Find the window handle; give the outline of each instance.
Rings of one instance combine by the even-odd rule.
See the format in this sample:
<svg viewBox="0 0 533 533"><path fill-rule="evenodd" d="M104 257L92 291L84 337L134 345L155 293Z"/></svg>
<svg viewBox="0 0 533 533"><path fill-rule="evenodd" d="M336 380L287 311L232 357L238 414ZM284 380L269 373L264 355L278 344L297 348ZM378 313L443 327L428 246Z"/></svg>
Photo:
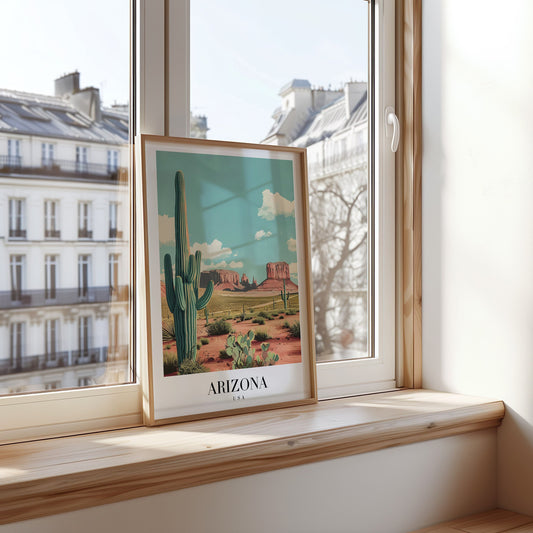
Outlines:
<svg viewBox="0 0 533 533"><path fill-rule="evenodd" d="M391 144L391 148L392 152L396 152L398 148L400 137L400 127L398 118L392 106L388 106L385 111L385 115L387 124L393 128Z"/></svg>

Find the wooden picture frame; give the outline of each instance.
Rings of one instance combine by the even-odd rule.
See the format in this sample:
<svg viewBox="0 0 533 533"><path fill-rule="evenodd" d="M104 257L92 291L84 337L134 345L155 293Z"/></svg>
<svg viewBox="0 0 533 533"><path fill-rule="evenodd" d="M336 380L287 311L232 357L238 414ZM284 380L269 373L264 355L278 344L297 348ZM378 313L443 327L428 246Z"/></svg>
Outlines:
<svg viewBox="0 0 533 533"><path fill-rule="evenodd" d="M142 194L146 309L146 357L141 354L144 369L143 390L145 424L152 425L317 402L314 342L307 185L305 149L140 134L138 141L139 152L138 177Z"/></svg>

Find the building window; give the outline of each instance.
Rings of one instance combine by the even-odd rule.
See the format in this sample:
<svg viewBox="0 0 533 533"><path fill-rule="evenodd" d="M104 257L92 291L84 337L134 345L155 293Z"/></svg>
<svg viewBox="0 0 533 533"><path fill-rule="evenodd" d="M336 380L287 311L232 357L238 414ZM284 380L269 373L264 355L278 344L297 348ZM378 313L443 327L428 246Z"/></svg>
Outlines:
<svg viewBox="0 0 533 533"><path fill-rule="evenodd" d="M57 255L45 255L45 300L55 300L57 295L56 296L57 278Z"/></svg>
<svg viewBox="0 0 533 533"><path fill-rule="evenodd" d="M41 166L44 168L51 168L54 164L54 145L49 143L41 143Z"/></svg>
<svg viewBox="0 0 533 533"><path fill-rule="evenodd" d="M108 355L112 355L114 358L118 356L119 348L119 331L120 317L118 313L114 313L109 315L109 330L108 351Z"/></svg>
<svg viewBox="0 0 533 533"><path fill-rule="evenodd" d="M107 169L108 173L116 172L118 169L118 151L116 150L108 150L107 153Z"/></svg>
<svg viewBox="0 0 533 533"><path fill-rule="evenodd" d="M93 233L91 227L91 204L88 202L80 202L78 205L78 238L83 239L92 239Z"/></svg>
<svg viewBox="0 0 533 533"><path fill-rule="evenodd" d="M23 298L23 294L25 273L25 255L11 255L10 258L11 290L11 302L22 302Z"/></svg>
<svg viewBox="0 0 533 533"><path fill-rule="evenodd" d="M78 256L78 297L82 299L87 299L89 292L90 280L90 276L91 256L84 254Z"/></svg>
<svg viewBox="0 0 533 533"><path fill-rule="evenodd" d="M44 217L45 239L60 239L60 233L58 221L58 216L59 202L55 200L45 200L44 205Z"/></svg>
<svg viewBox="0 0 533 533"><path fill-rule="evenodd" d="M119 206L117 202L111 202L109 205L109 239L122 239L123 233L117 229L118 217L118 208Z"/></svg>
<svg viewBox="0 0 533 533"><path fill-rule="evenodd" d="M26 239L27 236L25 214L26 208L25 203L25 199L15 198L9 198L9 238Z"/></svg>
<svg viewBox="0 0 533 533"><path fill-rule="evenodd" d="M78 378L78 387L84 387L89 386L93 384L93 380L91 377L87 376L83 377Z"/></svg>
<svg viewBox="0 0 533 533"><path fill-rule="evenodd" d="M13 168L17 168L21 167L20 142L20 140L16 139L8 139L8 154L7 163L9 167Z"/></svg>
<svg viewBox="0 0 533 533"><path fill-rule="evenodd" d="M81 173L88 173L88 147L78 146L76 148L76 172Z"/></svg>
<svg viewBox="0 0 533 533"><path fill-rule="evenodd" d="M109 273L108 271L109 277L109 286L111 291L114 292L118 291L119 273L118 275L119 269L119 254L109 254Z"/></svg>
<svg viewBox="0 0 533 533"><path fill-rule="evenodd" d="M25 349L25 336L26 324L23 322L15 322L10 324L10 363L13 369L22 369L22 361Z"/></svg>
<svg viewBox="0 0 533 533"><path fill-rule="evenodd" d="M45 321L45 358L47 362L55 362L57 359L58 346L59 330L59 319L49 319Z"/></svg>
<svg viewBox="0 0 533 533"><path fill-rule="evenodd" d="M78 318L78 357L84 359L89 358L90 354L91 342L91 317L87 316L83 316Z"/></svg>
<svg viewBox="0 0 533 533"><path fill-rule="evenodd" d="M57 381L52 381L54 382L45 382L44 387L44 389L48 391L52 390L56 390L61 388L61 382Z"/></svg>

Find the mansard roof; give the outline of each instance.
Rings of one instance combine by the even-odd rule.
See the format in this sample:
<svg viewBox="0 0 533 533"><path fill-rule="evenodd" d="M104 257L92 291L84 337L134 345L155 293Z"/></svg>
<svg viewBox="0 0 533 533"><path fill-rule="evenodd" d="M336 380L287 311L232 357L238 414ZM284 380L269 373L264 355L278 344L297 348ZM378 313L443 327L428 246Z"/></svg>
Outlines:
<svg viewBox="0 0 533 533"><path fill-rule="evenodd" d="M61 97L36 94L19 91L0 89L0 132L6 134L17 134L38 136L109 144L123 144L128 142L128 113L121 110L116 110L112 108L101 108L101 121L94 121L89 117L75 108L69 101Z"/></svg>
<svg viewBox="0 0 533 533"><path fill-rule="evenodd" d="M368 114L367 109L367 91L363 95L351 111L348 117L346 113L346 104L344 95L311 115L296 136L291 142L291 146L306 147L331 136L340 131L345 129L367 121Z"/></svg>

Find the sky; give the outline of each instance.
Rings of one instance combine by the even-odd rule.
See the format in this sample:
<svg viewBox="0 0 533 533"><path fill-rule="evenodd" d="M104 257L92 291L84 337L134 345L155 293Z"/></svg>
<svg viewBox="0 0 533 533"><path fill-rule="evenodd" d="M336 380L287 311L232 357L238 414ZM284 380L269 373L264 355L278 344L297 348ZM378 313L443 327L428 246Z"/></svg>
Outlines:
<svg viewBox="0 0 533 533"><path fill-rule="evenodd" d="M266 279L266 262L284 261L289 265L292 280L297 282L296 264L297 260L292 161L197 154L184 154L158 151L156 156L160 250L160 264L162 270L164 254L170 253L173 265L175 261L174 198L174 177L177 170L182 170L185 178L187 213L190 247L190 254L199 249L202 253L202 271L216 268L233 270L247 275L251 283L254 277L259 283Z"/></svg>
<svg viewBox="0 0 533 533"><path fill-rule="evenodd" d="M194 113L208 116L209 138L250 142L258 142L265 137L272 123L271 114L280 103L279 89L294 78L307 78L312 85L337 88L348 80L367 80L367 3L362 0L268 0L191 0L191 108ZM78 69L82 87L94 86L99 88L104 105L127 102L129 95L129 0L92 0L88 2L69 0L1 0L0 17L4 23L0 35L0 47L3 51L0 88L53 95L54 79Z"/></svg>

